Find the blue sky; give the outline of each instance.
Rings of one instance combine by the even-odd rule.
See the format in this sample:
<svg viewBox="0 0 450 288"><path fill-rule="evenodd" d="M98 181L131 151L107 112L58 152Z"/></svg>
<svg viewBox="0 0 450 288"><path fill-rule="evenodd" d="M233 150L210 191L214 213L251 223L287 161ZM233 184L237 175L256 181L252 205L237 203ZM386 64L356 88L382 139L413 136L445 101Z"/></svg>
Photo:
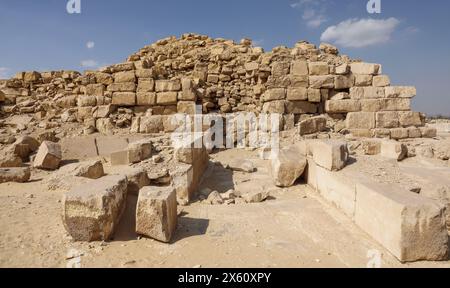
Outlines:
<svg viewBox="0 0 450 288"><path fill-rule="evenodd" d="M442 113L450 116L450 93L447 85L450 81L450 34L447 30L450 25L448 14L450 10L450 1L434 0L429 1L411 0L381 0L382 14L369 14L366 9L367 0L192 0L81 0L81 14L68 14L66 8L67 0L0 0L0 77L8 77L21 70L51 70L70 69L82 71L90 68L124 61L128 55L142 47L166 36L192 32L237 40L248 36L267 50L279 45L293 46L298 40L307 40L319 45L322 39L336 43L342 53L370 62L383 63L383 72L391 76L394 85L414 85L419 89L413 105L416 110L432 114Z"/></svg>

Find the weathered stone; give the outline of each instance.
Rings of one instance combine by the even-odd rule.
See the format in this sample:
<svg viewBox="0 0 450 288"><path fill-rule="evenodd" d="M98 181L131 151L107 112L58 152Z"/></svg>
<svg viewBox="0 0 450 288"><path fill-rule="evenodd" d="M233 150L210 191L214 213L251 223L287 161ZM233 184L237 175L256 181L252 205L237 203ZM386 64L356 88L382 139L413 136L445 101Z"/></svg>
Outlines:
<svg viewBox="0 0 450 288"><path fill-rule="evenodd" d="M122 106L132 106L136 105L136 93L130 92L114 92L113 95L112 99L112 103L113 105Z"/></svg>
<svg viewBox="0 0 450 288"><path fill-rule="evenodd" d="M291 114L313 114L317 112L318 107L316 104L308 102L309 101L291 101L286 103L286 113ZM278 112L274 112L272 113L276 113Z"/></svg>
<svg viewBox="0 0 450 288"><path fill-rule="evenodd" d="M173 92L180 91L181 89L181 82L178 80L157 80L155 83L155 88L156 92Z"/></svg>
<svg viewBox="0 0 450 288"><path fill-rule="evenodd" d="M227 164L229 165L228 166L231 170L236 171L250 173L252 173L256 171L256 168L253 162L249 160L236 159Z"/></svg>
<svg viewBox="0 0 450 288"><path fill-rule="evenodd" d="M41 145L34 160L34 167L43 169L54 170L58 169L62 158L61 146L59 144L48 141L44 141Z"/></svg>
<svg viewBox="0 0 450 288"><path fill-rule="evenodd" d="M368 86L372 86L373 84L373 75L366 75L358 74L356 75L355 76L355 86L362 87Z"/></svg>
<svg viewBox="0 0 450 288"><path fill-rule="evenodd" d="M156 103L159 105L173 105L177 103L178 93L179 92L158 92L157 95L157 99Z"/></svg>
<svg viewBox="0 0 450 288"><path fill-rule="evenodd" d="M285 101L270 101L272 102L268 102L264 103L263 108L263 113L269 114L276 113L280 114L284 114L286 110L285 105Z"/></svg>
<svg viewBox="0 0 450 288"><path fill-rule="evenodd" d="M31 174L30 170L27 166L23 168L0 168L0 185L1 183L12 182L23 183L29 181Z"/></svg>
<svg viewBox="0 0 450 288"><path fill-rule="evenodd" d="M164 131L163 119L162 116L158 115L152 115L154 116L149 116L141 117L140 121L139 132L140 133L158 133Z"/></svg>
<svg viewBox="0 0 450 288"><path fill-rule="evenodd" d="M144 106L148 106L155 105L156 103L156 93L154 92L137 92L136 95L137 105Z"/></svg>
<svg viewBox="0 0 450 288"><path fill-rule="evenodd" d="M266 191L251 191L253 192L246 193L240 196L244 199L244 201L247 203L259 203L264 201L270 196L268 192Z"/></svg>
<svg viewBox="0 0 450 288"><path fill-rule="evenodd" d="M383 111L410 111L411 109L411 100L408 98L394 98L390 99L380 99L381 109Z"/></svg>
<svg viewBox="0 0 450 288"><path fill-rule="evenodd" d="M357 100L345 99L343 100L330 100L325 102L325 111L328 113L340 113L357 112L361 110L361 106L359 101Z"/></svg>
<svg viewBox="0 0 450 288"><path fill-rule="evenodd" d="M401 86L393 86L389 87L385 87L385 94L387 98L412 98L416 96L417 92L415 87Z"/></svg>
<svg viewBox="0 0 450 288"><path fill-rule="evenodd" d="M133 142L128 145L127 150L128 151L133 162L139 162L148 159L152 156L152 142L149 140L144 139L139 141Z"/></svg>
<svg viewBox="0 0 450 288"><path fill-rule="evenodd" d="M212 205L221 205L225 202L224 201L221 195L218 191L211 191L213 192L209 193L208 198L207 197L206 202Z"/></svg>
<svg viewBox="0 0 450 288"><path fill-rule="evenodd" d="M135 92L136 90L136 84L133 82L128 82L124 83L113 83L109 85L108 84L107 91L112 92Z"/></svg>
<svg viewBox="0 0 450 288"><path fill-rule="evenodd" d="M331 75L325 75L321 76L310 76L309 78L309 82L310 88L320 89L321 88L333 89L335 84L334 81L334 77Z"/></svg>
<svg viewBox="0 0 450 288"><path fill-rule="evenodd" d="M288 149L280 150L278 153L274 154L271 160L271 174L273 179L276 186L283 187L288 187L292 186L299 177L304 173L307 163L306 158L300 154L296 147L289 147Z"/></svg>
<svg viewBox="0 0 450 288"><path fill-rule="evenodd" d="M368 155L377 155L381 153L381 141L377 139L372 139L368 140L364 140L362 143L362 146L365 154Z"/></svg>
<svg viewBox="0 0 450 288"><path fill-rule="evenodd" d="M311 134L318 133L326 130L327 121L325 117L323 116L318 116L316 117L312 117L299 122L299 133L301 136Z"/></svg>
<svg viewBox="0 0 450 288"><path fill-rule="evenodd" d="M308 64L306 61L298 60L297 61L293 61L291 67L291 71L290 71L292 75L300 76L304 75L308 75L309 72L308 68Z"/></svg>
<svg viewBox="0 0 450 288"><path fill-rule="evenodd" d="M337 171L343 169L346 165L348 158L349 154L346 142L342 141L334 140L321 140L314 143L313 152L313 158L315 163L320 166L330 171Z"/></svg>
<svg viewBox="0 0 450 288"><path fill-rule="evenodd" d="M385 75L381 75L377 76L374 76L373 79L373 86L378 87L385 87L390 85L390 80L389 76Z"/></svg>
<svg viewBox="0 0 450 288"><path fill-rule="evenodd" d="M86 89L85 94L91 96L103 96L105 91L105 86L102 84L90 84L86 86Z"/></svg>
<svg viewBox="0 0 450 288"><path fill-rule="evenodd" d="M434 201L402 189L394 185L368 182L357 183L355 219L356 224L391 252L396 257L403 262L426 260L436 261L448 259L448 236L445 224L445 208Z"/></svg>
<svg viewBox="0 0 450 288"><path fill-rule="evenodd" d="M398 141L382 141L381 144L381 151L380 155L383 157L396 160L401 161L407 157L408 150L405 144L397 142Z"/></svg>
<svg viewBox="0 0 450 288"><path fill-rule="evenodd" d="M435 138L437 136L437 132L436 128L428 127L420 127L420 130L423 138Z"/></svg>
<svg viewBox="0 0 450 288"><path fill-rule="evenodd" d="M328 75L329 73L329 67L328 63L324 62L311 62L308 64L309 68L309 74L312 75Z"/></svg>
<svg viewBox="0 0 450 288"><path fill-rule="evenodd" d="M63 202L63 220L65 228L75 241L98 241L102 240L106 241L110 239L119 222L125 206L127 191L127 176L113 175L111 176L106 176L71 189L64 197Z"/></svg>
<svg viewBox="0 0 450 288"><path fill-rule="evenodd" d="M101 118L96 120L96 128L101 134L108 135L112 134L114 129L114 125L111 119L109 118Z"/></svg>
<svg viewBox="0 0 450 288"><path fill-rule="evenodd" d="M422 113L407 111L409 112L398 112L399 118L399 124L403 127L419 126L423 126L425 125L424 120L421 114Z"/></svg>
<svg viewBox="0 0 450 288"><path fill-rule="evenodd" d="M97 179L102 177L105 175L102 162L99 160L93 160L95 161L91 161L78 164L78 166L74 174L75 176L87 178L92 179Z"/></svg>
<svg viewBox="0 0 450 288"><path fill-rule="evenodd" d="M138 81L137 92L153 92L155 89L155 81L151 78L140 78Z"/></svg>
<svg viewBox="0 0 450 288"><path fill-rule="evenodd" d="M381 67L379 64L365 63L353 63L349 66L351 66L351 72L354 74L377 75L378 75L381 69Z"/></svg>
<svg viewBox="0 0 450 288"><path fill-rule="evenodd" d="M286 97L286 89L282 88L273 88L275 89L270 89L265 92L263 96L263 99L265 102L277 100L284 100Z"/></svg>
<svg viewBox="0 0 450 288"><path fill-rule="evenodd" d="M403 128L392 128L394 129L390 129L390 134L391 138L395 140L406 139L409 137L409 133L407 129Z"/></svg>
<svg viewBox="0 0 450 288"><path fill-rule="evenodd" d="M143 187L139 193L136 215L136 233L142 235L164 242L170 242L171 239L176 229L177 223L177 207L176 192L173 187L169 187L165 188L161 187Z"/></svg>
<svg viewBox="0 0 450 288"><path fill-rule="evenodd" d="M352 75L345 76L341 75L339 75L335 77L335 85L334 83L335 89L348 89L354 86L355 84L355 77Z"/></svg>
<svg viewBox="0 0 450 288"><path fill-rule="evenodd" d="M376 127L375 113L367 112L350 112L352 113L348 113L346 120L346 128L349 129L372 129Z"/></svg>
<svg viewBox="0 0 450 288"><path fill-rule="evenodd" d="M299 87L297 88L288 88L287 91L287 100L290 101L301 101L308 100L308 89L303 87Z"/></svg>
<svg viewBox="0 0 450 288"><path fill-rule="evenodd" d="M320 103L322 101L322 97L321 89L310 89L312 88L308 89L308 101L314 103ZM326 90L327 89L322 89L322 90Z"/></svg>
<svg viewBox="0 0 450 288"><path fill-rule="evenodd" d="M114 74L114 79L115 83L122 83L131 82L135 83L136 81L135 71L125 71L123 72L119 72Z"/></svg>
<svg viewBox="0 0 450 288"><path fill-rule="evenodd" d="M376 114L376 128L395 128L399 127L399 116L397 112L379 112L377 113Z"/></svg>

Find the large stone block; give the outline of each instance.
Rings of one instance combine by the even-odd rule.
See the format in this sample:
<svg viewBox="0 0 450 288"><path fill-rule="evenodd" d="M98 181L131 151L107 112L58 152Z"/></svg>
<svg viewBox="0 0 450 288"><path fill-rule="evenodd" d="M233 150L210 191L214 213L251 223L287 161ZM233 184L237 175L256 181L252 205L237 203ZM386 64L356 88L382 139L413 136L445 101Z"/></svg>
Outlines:
<svg viewBox="0 0 450 288"><path fill-rule="evenodd" d="M365 63L353 63L349 66L351 67L351 72L354 74L375 75L378 75L381 71L381 67L379 64Z"/></svg>
<svg viewBox="0 0 450 288"><path fill-rule="evenodd" d="M387 98L412 98L416 96L417 92L415 87L405 86L393 86L389 87L385 87L385 94Z"/></svg>
<svg viewBox="0 0 450 288"><path fill-rule="evenodd" d="M448 235L445 223L445 208L434 201L402 189L393 184L383 184L366 181L356 184L356 201L355 220L356 224L392 253L396 257L403 262L426 260L435 261L448 259Z"/></svg>
<svg viewBox="0 0 450 288"><path fill-rule="evenodd" d="M320 166L330 171L339 171L345 167L348 159L349 153L346 141L332 140L320 140L314 143L313 152L313 158L315 163Z"/></svg>
<svg viewBox="0 0 450 288"><path fill-rule="evenodd" d="M284 114L286 110L285 103L285 101L281 100L277 101L272 101L264 103L263 108L263 113L270 114L275 113L280 114Z"/></svg>
<svg viewBox="0 0 450 288"><path fill-rule="evenodd" d="M347 76L341 75L337 75L339 76L335 76L335 85L334 83L335 89L348 89L354 86L355 84L355 77L352 75L345 75Z"/></svg>
<svg viewBox="0 0 450 288"><path fill-rule="evenodd" d="M173 187L143 187L139 193L136 215L136 233L142 235L164 242L170 242L171 239L176 229L177 223L177 207L176 192Z"/></svg>
<svg viewBox="0 0 450 288"><path fill-rule="evenodd" d="M136 81L135 71L124 71L123 72L119 72L114 74L114 79L115 83L122 83L131 82L135 83Z"/></svg>
<svg viewBox="0 0 450 288"><path fill-rule="evenodd" d="M182 88L182 92L178 94L178 96L179 100L188 101L195 101L197 100L197 96L195 90L195 86L193 82L190 78L182 78L181 82Z"/></svg>
<svg viewBox="0 0 450 288"><path fill-rule="evenodd" d="M355 86L361 87L368 86L372 86L373 84L373 75L368 75L358 74L353 76L355 76Z"/></svg>
<svg viewBox="0 0 450 288"><path fill-rule="evenodd" d="M335 86L334 76L330 75L324 75L322 76L310 76L309 78L309 82L310 88L320 89L321 88L333 89Z"/></svg>
<svg viewBox="0 0 450 288"><path fill-rule="evenodd" d="M114 92L112 98L112 103L113 105L122 106L132 106L136 105L136 93L132 92Z"/></svg>
<svg viewBox="0 0 450 288"><path fill-rule="evenodd" d="M158 133L164 131L163 118L162 116L158 115L155 115L151 116L140 117L139 133Z"/></svg>
<svg viewBox="0 0 450 288"><path fill-rule="evenodd" d="M291 74L297 76L308 75L308 64L306 61L302 60L296 60L298 61L293 61L291 65Z"/></svg>
<svg viewBox="0 0 450 288"><path fill-rule="evenodd" d="M286 99L286 89L284 88L274 88L266 91L263 96L263 101L266 102L277 100L282 100Z"/></svg>
<svg viewBox="0 0 450 288"><path fill-rule="evenodd" d="M316 133L318 133L326 130L327 121L325 116L318 116L316 117L312 117L299 122L298 129L299 127L299 133L301 136Z"/></svg>
<svg viewBox="0 0 450 288"><path fill-rule="evenodd" d="M128 82L124 83L113 83L109 85L108 84L107 91L112 92L135 92L136 90L136 84L133 82Z"/></svg>
<svg viewBox="0 0 450 288"><path fill-rule="evenodd" d="M181 84L180 80L157 80L155 83L155 88L156 92L176 92L181 90Z"/></svg>
<svg viewBox="0 0 450 288"><path fill-rule="evenodd" d="M328 63L324 62L311 62L308 64L309 68L309 74L312 75L328 75L329 73L329 67Z"/></svg>
<svg viewBox="0 0 450 288"><path fill-rule="evenodd" d="M395 141L382 141L381 144L381 151L380 155L383 157L400 161L406 158L407 156L408 151L406 145L402 143Z"/></svg>
<svg viewBox="0 0 450 288"><path fill-rule="evenodd" d="M140 92L153 92L155 89L155 81L151 78L140 78L138 81L137 91Z"/></svg>
<svg viewBox="0 0 450 288"><path fill-rule="evenodd" d="M421 114L422 113L407 111L409 112L398 112L399 118L399 122L402 127L420 126L424 126L425 125L424 120Z"/></svg>
<svg viewBox="0 0 450 288"><path fill-rule="evenodd" d="M308 89L303 87L299 87L297 88L288 88L287 91L287 100L290 101L303 101L308 100Z"/></svg>
<svg viewBox="0 0 450 288"><path fill-rule="evenodd" d="M156 93L154 92L137 92L136 95L137 105L142 106L148 106L155 105L156 103Z"/></svg>
<svg viewBox="0 0 450 288"><path fill-rule="evenodd" d="M376 127L375 113L369 112L352 112L347 114L346 123L346 128L349 129L372 129Z"/></svg>
<svg viewBox="0 0 450 288"><path fill-rule="evenodd" d="M383 111L410 111L411 109L411 100L408 98L394 98L390 99L380 99L381 109Z"/></svg>
<svg viewBox="0 0 450 288"><path fill-rule="evenodd" d="M274 154L271 160L271 174L273 179L276 186L283 187L288 187L292 186L299 177L304 173L307 163L306 157L300 154L297 148L293 146Z"/></svg>
<svg viewBox="0 0 450 288"><path fill-rule="evenodd" d="M156 103L159 105L173 105L177 103L178 96L178 92L158 92L157 94Z"/></svg>
<svg viewBox="0 0 450 288"><path fill-rule="evenodd" d="M43 169L54 170L58 169L62 158L61 148L60 144L48 141L44 141L40 146L34 161L34 167Z"/></svg>
<svg viewBox="0 0 450 288"><path fill-rule="evenodd" d="M399 126L399 116L397 112L379 112L377 113L376 114L376 128L398 128Z"/></svg>
<svg viewBox="0 0 450 288"><path fill-rule="evenodd" d="M356 100L346 99L342 100L330 100L325 102L325 111L332 114L335 113L359 112L361 110L361 106L360 101Z"/></svg>
<svg viewBox="0 0 450 288"><path fill-rule="evenodd" d="M29 181L31 174L30 170L27 166L22 168L0 168L0 185L1 183L12 182L23 183Z"/></svg>
<svg viewBox="0 0 450 288"><path fill-rule="evenodd" d="M88 183L72 188L69 192L64 195L63 204L63 220L65 228L75 241L98 241L102 240L106 241L110 239L119 221L125 207L127 191L127 176L115 175L103 177L99 179L90 181Z"/></svg>
<svg viewBox="0 0 450 288"><path fill-rule="evenodd" d="M390 80L389 76L385 75L381 75L377 76L374 76L373 79L373 86L378 87L385 87L390 85Z"/></svg>

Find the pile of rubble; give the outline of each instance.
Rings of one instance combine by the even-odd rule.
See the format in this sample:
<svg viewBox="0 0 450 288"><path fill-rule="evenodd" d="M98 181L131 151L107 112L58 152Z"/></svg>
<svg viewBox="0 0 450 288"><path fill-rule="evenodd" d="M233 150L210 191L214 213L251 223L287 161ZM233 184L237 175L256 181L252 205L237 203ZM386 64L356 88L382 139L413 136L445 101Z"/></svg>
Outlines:
<svg viewBox="0 0 450 288"><path fill-rule="evenodd" d="M425 127L424 115L410 111L410 103L416 92L415 87L401 87L391 86L389 77L381 74L381 65L360 62L340 55L334 46L323 44L318 49L312 44L302 41L297 43L294 48L278 47L267 53L261 48L252 46L252 40L244 39L238 44L230 40L216 39L201 35L185 34L179 39L172 37L164 39L143 48L129 57L126 62L106 67L96 71L86 71L82 74L72 71L42 72L21 72L11 79L0 82L1 113L5 116L28 114L47 127L55 127L63 123L82 122L87 134L95 132L110 133L116 128L141 133L171 132L175 128L169 123L167 115L177 113L196 114L196 105L201 105L203 113L230 113L242 111L258 113L277 113L282 115L282 127L286 130L305 120L310 120L299 128L302 135L314 133L329 128L331 131L363 137L376 137L398 139L428 137L435 137L435 130ZM322 114L328 115L327 124L320 117L318 124L308 118Z"/></svg>

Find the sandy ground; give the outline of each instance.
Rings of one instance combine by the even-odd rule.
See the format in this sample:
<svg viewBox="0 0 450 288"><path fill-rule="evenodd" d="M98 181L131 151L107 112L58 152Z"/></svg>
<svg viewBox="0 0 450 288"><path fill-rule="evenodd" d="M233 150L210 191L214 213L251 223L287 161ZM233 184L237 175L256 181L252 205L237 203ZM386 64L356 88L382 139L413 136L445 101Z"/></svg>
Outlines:
<svg viewBox="0 0 450 288"><path fill-rule="evenodd" d="M172 243L166 244L149 239L137 237L134 232L134 209L137 198L129 196L127 209L113 240L109 242L79 243L72 242L65 232L61 218L62 191L48 191L44 180L51 174L41 171L33 173L32 182L24 184L9 183L0 185L0 267L65 267L78 263L83 267L287 267L366 267L369 260L368 253L372 250L379 251L382 261L382 267L450 267L450 262L423 262L403 265L335 208L322 201L310 188L301 184L289 189L276 189L271 183L265 161L259 160L256 153L240 150L229 150L211 155L212 160L224 163L236 157L250 159L256 164L258 171L252 174L230 171L212 163L202 186L224 192L229 189L251 189L258 185L271 191L271 198L263 203L213 206L197 202L185 207L179 207L179 225Z"/></svg>

